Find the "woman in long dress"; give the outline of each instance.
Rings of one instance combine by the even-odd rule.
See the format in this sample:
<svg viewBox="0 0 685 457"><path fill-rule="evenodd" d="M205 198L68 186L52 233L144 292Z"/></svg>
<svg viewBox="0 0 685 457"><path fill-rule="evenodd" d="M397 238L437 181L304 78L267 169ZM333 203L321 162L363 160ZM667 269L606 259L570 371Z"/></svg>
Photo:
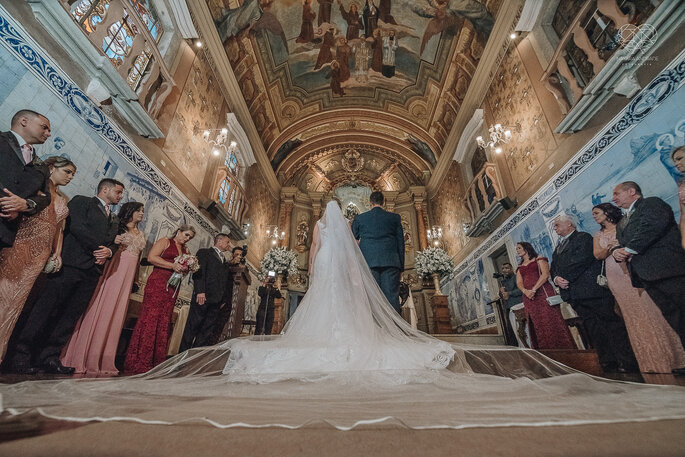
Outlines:
<svg viewBox="0 0 685 457"><path fill-rule="evenodd" d="M604 259L608 284L620 308L634 353L641 372L650 373L671 373L672 369L685 368L685 352L679 337L665 319L657 306L644 290L633 287L626 263L617 263L611 254L611 249L619 244L616 238L616 226L622 217L622 211L611 203L601 203L592 209L593 219L601 226L601 230L594 236L594 254L597 259Z"/></svg>
<svg viewBox="0 0 685 457"><path fill-rule="evenodd" d="M111 260L107 263L99 284L86 312L77 325L70 341L64 350L61 361L64 366L74 367L76 373L85 373L90 376L114 376L119 373L115 365L115 358L121 332L125 318L132 286L137 276L140 255L146 244L144 234L137 228L144 215L144 204L137 202L128 202L123 204L118 214L120 227L114 242L120 246Z"/></svg>
<svg viewBox="0 0 685 457"><path fill-rule="evenodd" d="M575 349L576 347L570 332L558 306L550 306L546 299L556 294L552 286L549 282L549 264L547 258L539 256L530 243L520 241L516 246L516 253L521 259L516 275L517 286L522 291L524 307L528 319L532 346L536 349Z"/></svg>
<svg viewBox="0 0 685 457"><path fill-rule="evenodd" d="M124 368L125 373L130 374L144 373L166 360L168 345L169 327L176 298L176 288L166 286L173 273L186 273L188 269L175 261L179 255L188 253L185 244L194 237L196 232L193 226L183 224L179 227L172 238L162 238L155 242L148 255L148 261L155 266L146 283L140 315L136 323L127 351Z"/></svg>
<svg viewBox="0 0 685 457"><path fill-rule="evenodd" d="M231 381L266 383L287 379L321 380L329 377L358 380L389 378L394 385L415 382L429 382L430 371L446 367L453 358L455 351L450 345L411 328L390 305L372 275L337 202L332 200L327 206L324 215L314 226L310 258L310 286L305 296L279 337L274 340L253 340L245 339L229 340L226 347L230 348L230 355L223 371Z"/></svg>
<svg viewBox="0 0 685 457"><path fill-rule="evenodd" d="M61 254L64 222L68 215L67 198L58 188L67 185L73 178L76 171L76 165L65 157L53 156L45 160L50 170L49 184L51 195L51 203L39 213L21 220L14 245L10 248L3 249L0 254L0 362L4 356L10 336L37 277L49 261L53 272L61 268Z"/></svg>

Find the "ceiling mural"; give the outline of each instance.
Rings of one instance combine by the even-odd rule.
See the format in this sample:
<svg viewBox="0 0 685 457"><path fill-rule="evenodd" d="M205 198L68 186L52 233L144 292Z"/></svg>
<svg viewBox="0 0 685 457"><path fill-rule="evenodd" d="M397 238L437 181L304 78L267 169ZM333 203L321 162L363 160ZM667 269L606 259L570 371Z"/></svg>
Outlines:
<svg viewBox="0 0 685 457"><path fill-rule="evenodd" d="M289 155L301 149L313 150L311 144L324 137L330 138L334 147L332 131L353 135L358 132L372 131L380 140L402 142L398 152L418 156L427 171L435 166L494 24L500 0L245 0L236 8L233 1L225 0L207 0L220 37L273 168L278 173Z"/></svg>

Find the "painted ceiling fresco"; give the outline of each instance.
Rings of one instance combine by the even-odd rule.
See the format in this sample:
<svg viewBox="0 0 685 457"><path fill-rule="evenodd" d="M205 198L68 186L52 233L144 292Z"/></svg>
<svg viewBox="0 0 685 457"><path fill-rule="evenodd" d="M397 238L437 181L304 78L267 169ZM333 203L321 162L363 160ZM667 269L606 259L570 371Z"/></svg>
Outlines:
<svg viewBox="0 0 685 457"><path fill-rule="evenodd" d="M366 122L368 131L399 145L384 145L390 151L406 151L419 157L423 164L416 171L429 170L434 167L492 29L500 0L244 0L239 7L229 5L229 0L207 0L227 54L274 170L279 172L289 154L305 150L312 156L318 154L335 144L340 135L350 137L339 141L352 141L355 131L349 128L350 121ZM329 138L318 149L310 146L322 138Z"/></svg>

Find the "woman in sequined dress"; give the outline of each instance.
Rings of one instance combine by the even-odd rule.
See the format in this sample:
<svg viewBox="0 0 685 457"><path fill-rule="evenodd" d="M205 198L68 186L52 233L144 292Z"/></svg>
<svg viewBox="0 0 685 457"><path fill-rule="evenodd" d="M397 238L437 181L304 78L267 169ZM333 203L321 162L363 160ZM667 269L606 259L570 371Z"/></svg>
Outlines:
<svg viewBox="0 0 685 457"><path fill-rule="evenodd" d="M114 240L120 247L106 266L95 293L84 315L78 323L70 341L65 348L61 361L64 366L74 367L76 373L85 373L90 376L115 376L119 373L115 365L115 358L121 332L123 327L133 283L137 277L140 254L146 246L145 235L137 228L144 215L144 204L137 202L128 202L123 204L119 213L119 234Z"/></svg>
<svg viewBox="0 0 685 457"><path fill-rule="evenodd" d="M65 157L53 156L45 160L50 170L50 178L51 204L36 215L22 218L14 244L11 248L4 249L0 254L0 361L4 356L10 336L36 279L49 260L53 264L56 272L61 268L61 254L64 222L68 215L67 198L58 188L68 184L73 178L76 171L76 165Z"/></svg>

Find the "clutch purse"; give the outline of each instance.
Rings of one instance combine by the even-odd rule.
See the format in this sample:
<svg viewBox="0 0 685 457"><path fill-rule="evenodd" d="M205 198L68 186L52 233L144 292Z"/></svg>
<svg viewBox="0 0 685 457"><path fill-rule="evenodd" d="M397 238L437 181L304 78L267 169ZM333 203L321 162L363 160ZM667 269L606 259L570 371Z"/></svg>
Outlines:
<svg viewBox="0 0 685 457"><path fill-rule="evenodd" d="M608 280L604 273L605 267L605 261L603 261L602 264L602 268L600 274L597 276L596 281L599 286L604 287L608 287Z"/></svg>
<svg viewBox="0 0 685 457"><path fill-rule="evenodd" d="M553 296L548 296L547 295L546 300L550 306L554 306L559 305L564 302L560 295L551 295Z"/></svg>
<svg viewBox="0 0 685 457"><path fill-rule="evenodd" d="M57 272L59 270L57 261L51 258L46 262L46 263L43 269L43 273L50 274Z"/></svg>

